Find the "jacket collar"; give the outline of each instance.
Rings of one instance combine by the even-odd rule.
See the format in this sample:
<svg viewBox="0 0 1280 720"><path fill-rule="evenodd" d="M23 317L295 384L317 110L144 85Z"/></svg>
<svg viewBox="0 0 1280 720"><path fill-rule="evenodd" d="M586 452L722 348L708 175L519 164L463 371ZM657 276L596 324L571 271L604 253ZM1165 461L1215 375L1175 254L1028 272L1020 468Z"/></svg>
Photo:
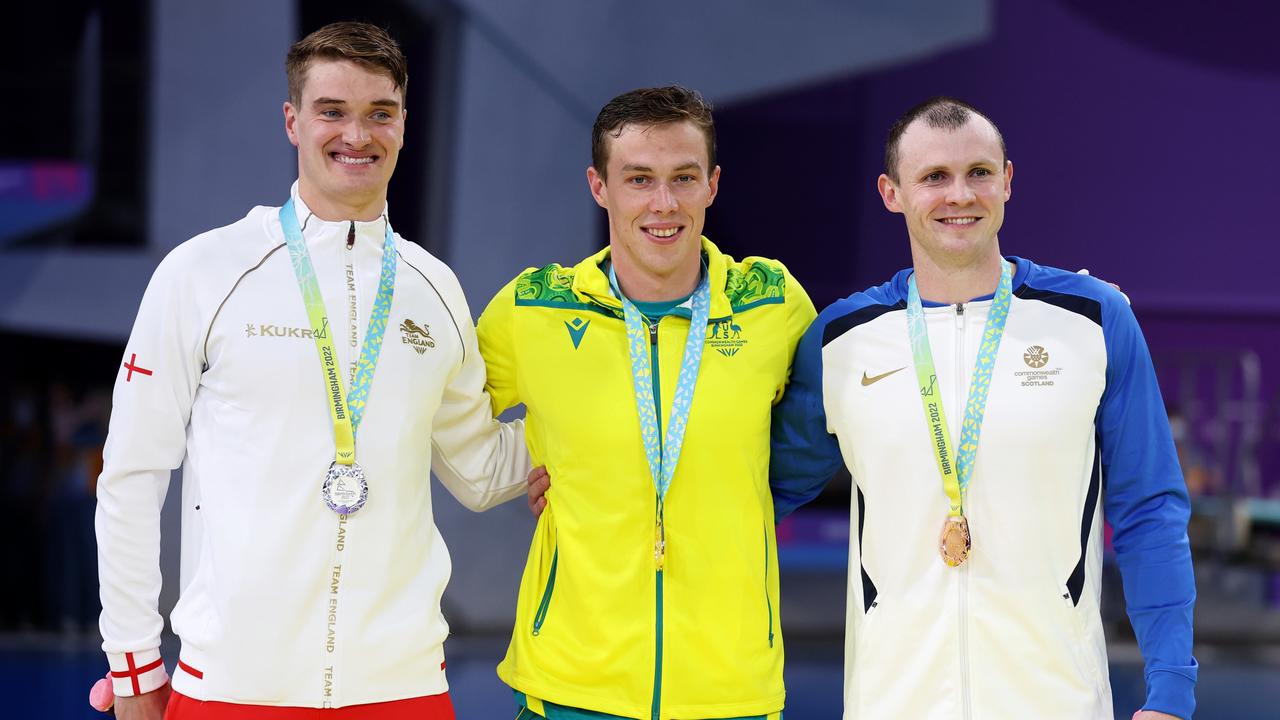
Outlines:
<svg viewBox="0 0 1280 720"><path fill-rule="evenodd" d="M574 266L572 290L578 296L616 310L621 310L621 301L613 295L607 274L599 266L611 256L611 248L607 246ZM712 319L732 316L731 306L725 291L728 268L728 259L707 237L701 236L702 254L706 261L711 298L710 314Z"/></svg>
<svg viewBox="0 0 1280 720"><path fill-rule="evenodd" d="M298 220L299 226L303 231L304 236L311 237L317 231L323 234L340 232L345 237L352 222L347 220L325 221L314 215L299 193L299 183L296 179L289 190ZM357 237L371 240L381 247L384 239L385 228L389 223L388 206L384 205L382 212L377 219L370 221L354 221Z"/></svg>

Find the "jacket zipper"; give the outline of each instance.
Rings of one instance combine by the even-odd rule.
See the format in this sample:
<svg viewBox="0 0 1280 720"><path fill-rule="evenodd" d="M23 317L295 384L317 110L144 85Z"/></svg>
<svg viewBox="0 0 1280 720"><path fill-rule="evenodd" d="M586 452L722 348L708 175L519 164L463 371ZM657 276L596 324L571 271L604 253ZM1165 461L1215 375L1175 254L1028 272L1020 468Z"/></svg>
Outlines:
<svg viewBox="0 0 1280 720"><path fill-rule="evenodd" d="M340 698L339 685L342 672L341 656L336 616L329 628L330 634L326 648L330 657L324 671L324 682L320 699L322 707L334 707ZM338 540L334 548L329 574L330 592L328 598L330 613L345 606L343 599L345 586L339 583L344 565L343 558L346 543L350 536L345 534L346 517L340 517L338 521ZM355 299L354 274L354 260L351 253L355 238L355 230L354 221L350 221L347 238L347 251L346 264L349 275L347 279L348 291L348 301L354 310ZM354 326L356 319L352 316L349 323ZM329 331L336 337L338 331L334 330ZM357 360L352 358L352 369Z"/></svg>
<svg viewBox="0 0 1280 720"><path fill-rule="evenodd" d="M971 694L969 664L968 634L967 630L969 563L965 563L959 568L960 574L958 586L958 616L959 652L962 709L964 720L972 720ZM965 378L964 370L965 350L965 323L964 304L959 302L956 306L956 346L954 351L956 372L954 385L955 407L962 412L957 416L963 418L963 413L966 409L966 400L969 384L960 382ZM960 437L953 433L952 437Z"/></svg>
<svg viewBox="0 0 1280 720"><path fill-rule="evenodd" d="M663 652L663 591L664 575L660 565L655 572L655 662L653 692L651 707L651 720L660 720ZM660 382L660 367L658 347L658 332L659 320L649 322L652 391L656 419L658 424L659 449L662 453L662 408ZM661 498L658 498L657 534L655 552L665 554L665 532L663 524L663 511Z"/></svg>
<svg viewBox="0 0 1280 720"><path fill-rule="evenodd" d="M768 640L770 649L774 647L774 635L771 600L769 593L769 554L768 531L767 526L763 528L764 542L764 554L765 558L764 577L764 590L768 614Z"/></svg>
<svg viewBox="0 0 1280 720"><path fill-rule="evenodd" d="M537 611L535 615L532 631L532 636L538 636L547 616L554 589L558 562L558 542L557 548L554 554L546 586Z"/></svg>
<svg viewBox="0 0 1280 720"><path fill-rule="evenodd" d="M353 250L356 238L354 220L349 225L346 241L346 265L348 297L348 328L350 349L351 355L347 380L348 389L354 383L359 361L359 339L355 258ZM334 328L333 333L336 340L337 332Z"/></svg>

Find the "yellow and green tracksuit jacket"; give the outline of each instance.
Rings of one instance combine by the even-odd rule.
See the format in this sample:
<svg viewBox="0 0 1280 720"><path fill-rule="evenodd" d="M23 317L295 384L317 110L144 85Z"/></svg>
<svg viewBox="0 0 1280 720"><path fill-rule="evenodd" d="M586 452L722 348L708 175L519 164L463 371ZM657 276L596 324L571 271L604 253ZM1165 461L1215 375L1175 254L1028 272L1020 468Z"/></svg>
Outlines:
<svg viewBox="0 0 1280 720"><path fill-rule="evenodd" d="M522 580L511 644L497 672L515 690L558 704L635 718L674 719L754 716L775 713L784 707L783 650L778 618L778 582L773 508L768 481L770 409L782 396L797 341L816 314L808 295L779 262L754 256L738 262L701 239L711 288L711 309L705 345L681 457L664 504L666 555L661 573L655 561L657 497L642 442L622 308L600 266L609 256L608 248L570 268L554 265L526 270L496 295L479 320L478 333L495 413L523 402L527 408L525 433L535 465L546 465L552 480L548 506L536 526ZM653 348L664 432L690 322L688 310L679 308L659 320Z"/></svg>

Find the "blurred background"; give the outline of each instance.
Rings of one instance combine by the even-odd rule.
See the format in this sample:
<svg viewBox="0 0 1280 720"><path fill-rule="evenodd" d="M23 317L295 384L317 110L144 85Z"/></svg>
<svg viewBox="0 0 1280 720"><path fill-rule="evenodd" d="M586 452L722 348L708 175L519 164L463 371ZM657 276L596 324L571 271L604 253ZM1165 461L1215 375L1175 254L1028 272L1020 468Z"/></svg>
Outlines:
<svg viewBox="0 0 1280 720"><path fill-rule="evenodd" d="M237 220L253 205L279 205L295 175L295 154L283 133L284 55L291 42L333 19L363 19L388 27L411 59L406 142L388 200L397 231L446 260L458 274L476 313L508 279L527 266L578 260L605 243L604 217L585 191L591 124L600 105L629 88L678 82L698 89L716 104L722 182L706 233L730 254L779 257L805 285L819 308L910 264L902 219L885 212L875 191L886 128L903 109L938 93L974 102L1000 124L1018 172L1002 235L1004 252L1103 276L1126 290L1151 346L1194 505L1191 533L1198 580L1196 651L1202 665L1197 718L1276 718L1280 695L1280 311L1274 209L1280 205L1280 56L1274 42L1280 6L1245 0L842 0L664 2L445 0L287 1L57 0L21 6L0 51L6 110L0 161L0 497L4 499L5 580L0 595L0 679L7 718L91 718L86 691L107 669L99 649L93 508L113 381L144 285L163 254L196 233ZM436 517L455 560L444 610L455 632L445 649L459 718L508 718L512 697L493 672L506 644L532 521L522 502L472 515L437 488ZM849 489L847 478L779 527L790 720L840 718ZM1103 598L1118 718L1128 718L1143 698L1142 671L1113 564ZM166 505L165 613L178 596L177 472Z"/></svg>

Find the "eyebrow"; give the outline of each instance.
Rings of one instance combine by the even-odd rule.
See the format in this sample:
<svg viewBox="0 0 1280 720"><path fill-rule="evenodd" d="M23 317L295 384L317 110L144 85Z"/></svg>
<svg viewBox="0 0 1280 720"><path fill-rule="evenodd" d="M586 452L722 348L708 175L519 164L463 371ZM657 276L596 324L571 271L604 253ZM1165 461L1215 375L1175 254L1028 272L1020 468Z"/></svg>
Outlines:
<svg viewBox="0 0 1280 720"><path fill-rule="evenodd" d="M325 97L321 97L313 101L313 106L323 106L332 105L343 106L347 104L345 100ZM388 98L372 100L369 104L373 106L384 107L398 108L400 104L396 100Z"/></svg>
<svg viewBox="0 0 1280 720"><path fill-rule="evenodd" d="M655 171L646 165L623 165L622 172L646 172L651 173ZM690 170L702 170L701 165L695 161L689 161L673 169L673 172L680 172Z"/></svg>
<svg viewBox="0 0 1280 720"><path fill-rule="evenodd" d="M981 167L987 167L1001 169L1002 165L998 161L984 160L980 160L969 164L968 169L970 170ZM922 177L937 172L949 172L951 167L943 165L936 165L919 171L918 175Z"/></svg>

